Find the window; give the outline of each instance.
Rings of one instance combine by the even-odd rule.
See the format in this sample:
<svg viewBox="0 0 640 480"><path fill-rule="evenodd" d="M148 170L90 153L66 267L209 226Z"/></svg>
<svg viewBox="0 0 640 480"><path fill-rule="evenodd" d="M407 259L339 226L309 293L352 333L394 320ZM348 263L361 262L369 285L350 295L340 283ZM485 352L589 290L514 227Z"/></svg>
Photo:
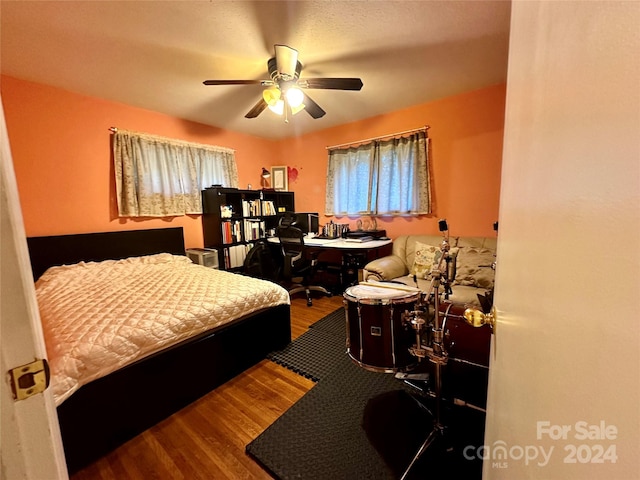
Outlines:
<svg viewBox="0 0 640 480"><path fill-rule="evenodd" d="M326 215L368 215L391 216L427 214L431 212L431 202L428 160L428 139L425 132L418 132L411 135L382 141L378 140L355 147L329 150L326 196Z"/></svg>
<svg viewBox="0 0 640 480"><path fill-rule="evenodd" d="M119 215L123 217L157 216L170 216L202 213L201 190L214 184L237 188L238 178L234 150L214 146L191 143L149 135L118 130L114 135L113 146L117 198Z"/></svg>

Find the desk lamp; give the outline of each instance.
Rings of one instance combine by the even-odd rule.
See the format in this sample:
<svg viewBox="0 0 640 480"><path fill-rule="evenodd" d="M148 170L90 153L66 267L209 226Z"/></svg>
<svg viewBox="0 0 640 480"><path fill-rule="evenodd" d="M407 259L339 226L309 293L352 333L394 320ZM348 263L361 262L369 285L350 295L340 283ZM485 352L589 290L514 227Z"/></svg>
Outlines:
<svg viewBox="0 0 640 480"><path fill-rule="evenodd" d="M271 176L270 172L265 168L263 166L261 174L261 184L263 189L267 189L270 187L269 182L268 180Z"/></svg>

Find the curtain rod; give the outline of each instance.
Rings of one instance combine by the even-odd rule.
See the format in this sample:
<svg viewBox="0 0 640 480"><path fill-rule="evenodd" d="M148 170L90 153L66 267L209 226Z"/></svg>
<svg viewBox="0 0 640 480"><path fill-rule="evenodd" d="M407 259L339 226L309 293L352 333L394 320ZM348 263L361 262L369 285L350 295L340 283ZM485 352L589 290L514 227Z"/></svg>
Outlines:
<svg viewBox="0 0 640 480"><path fill-rule="evenodd" d="M355 141L350 142L326 147L327 150L332 149L336 149L342 147L355 145L380 140L391 137L394 137L417 132L424 131L426 132L430 128L429 124L419 128L404 131L366 139Z"/></svg>
<svg viewBox="0 0 640 480"><path fill-rule="evenodd" d="M186 144L196 146L200 146L204 148L211 148L216 149L222 151L226 151L235 153L237 150L230 148L226 147L222 147L209 144L198 143L180 140L167 137L160 136L152 134L132 132L129 133L134 133L140 136L164 140L169 142L173 142L179 144ZM113 133L117 133L119 131L118 127L111 127L107 129Z"/></svg>

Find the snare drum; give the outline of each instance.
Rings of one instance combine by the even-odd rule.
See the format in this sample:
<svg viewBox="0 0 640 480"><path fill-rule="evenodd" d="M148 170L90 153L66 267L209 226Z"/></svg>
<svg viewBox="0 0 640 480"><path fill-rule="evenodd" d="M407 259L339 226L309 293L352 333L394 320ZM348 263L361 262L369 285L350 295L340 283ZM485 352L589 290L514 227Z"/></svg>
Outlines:
<svg viewBox="0 0 640 480"><path fill-rule="evenodd" d="M420 292L407 292L393 289L379 288L363 285L348 287L344 293L347 328L347 352L354 362L365 369L378 372L392 373L409 370L417 365L418 359L409 353L409 349L415 342L415 331L411 326L402 321L402 314L407 311L413 311L420 296Z"/></svg>
<svg viewBox="0 0 640 480"><path fill-rule="evenodd" d="M464 316L464 312L468 306L447 302L443 302L439 304L440 319L444 334L443 344L450 360L452 359L489 368L490 347L492 330L488 324L481 327L474 327L466 323Z"/></svg>

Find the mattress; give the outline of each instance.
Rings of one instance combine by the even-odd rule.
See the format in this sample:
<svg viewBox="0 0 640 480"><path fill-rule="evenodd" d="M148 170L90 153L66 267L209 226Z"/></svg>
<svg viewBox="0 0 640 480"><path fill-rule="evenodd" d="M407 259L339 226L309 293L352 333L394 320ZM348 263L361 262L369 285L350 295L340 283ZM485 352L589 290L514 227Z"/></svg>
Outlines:
<svg viewBox="0 0 640 480"><path fill-rule="evenodd" d="M134 362L185 340L261 310L290 303L288 292L283 288L271 282L193 264L187 257L168 254L157 254L148 256L98 262L88 262L49 268L36 283L36 292L51 372L51 388L57 405L61 404L81 386Z"/></svg>

